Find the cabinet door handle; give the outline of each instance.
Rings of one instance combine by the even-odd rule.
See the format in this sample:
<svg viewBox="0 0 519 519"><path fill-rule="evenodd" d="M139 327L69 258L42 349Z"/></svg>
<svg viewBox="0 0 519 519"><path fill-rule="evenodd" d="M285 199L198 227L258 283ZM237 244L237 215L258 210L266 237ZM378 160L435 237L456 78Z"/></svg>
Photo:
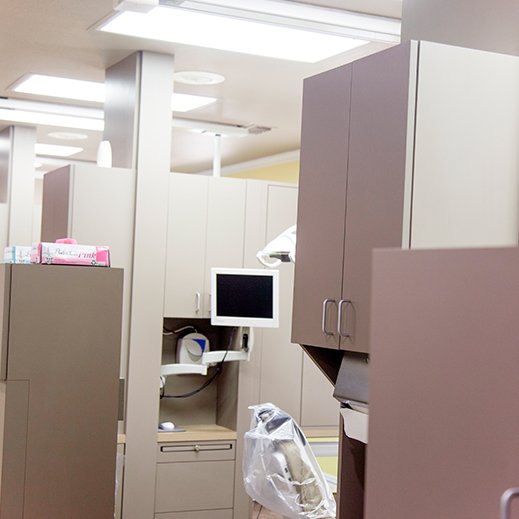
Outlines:
<svg viewBox="0 0 519 519"><path fill-rule="evenodd" d="M196 292L195 295L195 313L198 313L200 310L201 300L201 296L200 292Z"/></svg>
<svg viewBox="0 0 519 519"><path fill-rule="evenodd" d="M502 494L500 504L500 519L509 519L510 517L511 502L514 497L519 497L519 487L514 487L516 488L511 488L507 490Z"/></svg>
<svg viewBox="0 0 519 519"><path fill-rule="evenodd" d="M334 333L327 330L326 331L327 312L327 308L329 303L335 303L337 302L333 299L328 298L323 301L322 308L322 319L321 326L322 332L326 335L330 336Z"/></svg>
<svg viewBox="0 0 519 519"><path fill-rule="evenodd" d="M340 336L344 338L351 338L351 334L347 331L344 331L342 326L343 316L343 308L345 304L352 304L351 300L346 299L342 299L339 301L338 308L337 331Z"/></svg>

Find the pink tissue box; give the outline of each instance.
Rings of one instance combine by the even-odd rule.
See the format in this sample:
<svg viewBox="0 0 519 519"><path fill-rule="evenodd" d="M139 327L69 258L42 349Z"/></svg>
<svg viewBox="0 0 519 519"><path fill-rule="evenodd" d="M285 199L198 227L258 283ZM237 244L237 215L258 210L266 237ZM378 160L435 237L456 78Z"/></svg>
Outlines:
<svg viewBox="0 0 519 519"><path fill-rule="evenodd" d="M75 265L110 267L110 256L109 247L105 246L99 246L81 245L74 243L49 243L43 242L34 246L31 252L31 263L44 264Z"/></svg>

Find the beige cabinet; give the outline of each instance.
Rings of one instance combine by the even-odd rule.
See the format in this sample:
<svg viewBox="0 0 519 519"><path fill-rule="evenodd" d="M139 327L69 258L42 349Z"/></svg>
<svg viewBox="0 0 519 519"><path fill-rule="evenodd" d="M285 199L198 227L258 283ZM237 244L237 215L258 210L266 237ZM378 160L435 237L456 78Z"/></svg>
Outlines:
<svg viewBox="0 0 519 519"><path fill-rule="evenodd" d="M369 353L368 335L369 327L371 253L374 248L388 247L409 248L472 246L504 246L517 244L519 195L517 190L519 153L516 143L519 138L517 91L519 87L519 58L426 42L409 42L305 80L304 94L297 252L292 340L300 344Z"/></svg>
<svg viewBox="0 0 519 519"><path fill-rule="evenodd" d="M81 164L77 163L46 173L43 182L41 236L42 241L52 242L59 238L72 237L82 244L91 244L106 245L110 247L111 266L124 269L124 283L121 370L121 377L126 378L127 349L130 321L130 316L134 235L135 191L135 173L131 170L120 168L102 168L92 164Z"/></svg>
<svg viewBox="0 0 519 519"><path fill-rule="evenodd" d="M243 262L246 183L239 180L180 174L171 174L170 179L169 192L168 229L166 241L167 251L166 282L164 301L164 313L165 317L194 318L208 318L210 314L210 267L241 267Z"/></svg>
<svg viewBox="0 0 519 519"><path fill-rule="evenodd" d="M157 517L185 517L177 514L197 513L196 517L205 517L203 513L225 512L222 517L232 516L234 493L235 457L235 441L222 442L214 441L200 442L159 443L158 447L157 460L155 512Z"/></svg>

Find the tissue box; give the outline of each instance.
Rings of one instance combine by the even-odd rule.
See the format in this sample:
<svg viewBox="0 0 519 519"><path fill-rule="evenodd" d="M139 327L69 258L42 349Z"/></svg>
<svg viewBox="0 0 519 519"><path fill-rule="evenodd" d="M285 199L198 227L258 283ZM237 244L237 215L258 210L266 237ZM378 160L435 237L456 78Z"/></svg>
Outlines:
<svg viewBox="0 0 519 519"><path fill-rule="evenodd" d="M28 264L31 263L31 246L9 246L4 248L4 257L3 262L11 264L16 263Z"/></svg>
<svg viewBox="0 0 519 519"><path fill-rule="evenodd" d="M68 243L52 243L42 242L33 247L31 253L31 263L44 264L75 265L110 267L110 258L109 247L103 246L97 246L83 245Z"/></svg>

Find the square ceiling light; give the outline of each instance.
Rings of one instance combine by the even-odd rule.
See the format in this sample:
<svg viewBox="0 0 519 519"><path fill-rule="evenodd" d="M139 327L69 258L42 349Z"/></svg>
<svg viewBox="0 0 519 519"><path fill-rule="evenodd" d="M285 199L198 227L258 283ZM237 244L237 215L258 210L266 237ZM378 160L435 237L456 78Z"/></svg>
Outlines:
<svg viewBox="0 0 519 519"><path fill-rule="evenodd" d="M98 30L106 32L154 40L158 40L274 58L296 61L314 63L361 46L370 41L359 39L354 39L346 36L321 32L316 30L242 18L194 9L177 8L161 5L144 14L129 11L121 12L99 26Z"/></svg>
<svg viewBox="0 0 519 519"><path fill-rule="evenodd" d="M0 120L15 123L50 126L64 128L72 128L95 131L102 131L104 126L102 110L98 109L49 104L30 101L0 98Z"/></svg>
<svg viewBox="0 0 519 519"><path fill-rule="evenodd" d="M87 101L99 103L104 103L105 97L105 87L104 83L53 76L37 74L31 74L24 77L12 86L12 90L16 92L51 97ZM177 112L185 112L206 106L215 102L217 98L179 93L173 93L171 101L172 111Z"/></svg>
<svg viewBox="0 0 519 519"><path fill-rule="evenodd" d="M160 3L166 5L180 5L184 8L208 11L240 17L247 17L297 27L317 30L323 32L339 34L366 40L390 43L400 43L401 23L399 19L361 13L342 9L309 4L294 0L181 0L161 0Z"/></svg>
<svg viewBox="0 0 519 519"><path fill-rule="evenodd" d="M69 157L83 151L83 148L79 147L68 146L60 145L37 143L35 145L35 151L36 155L52 156L61 157Z"/></svg>

